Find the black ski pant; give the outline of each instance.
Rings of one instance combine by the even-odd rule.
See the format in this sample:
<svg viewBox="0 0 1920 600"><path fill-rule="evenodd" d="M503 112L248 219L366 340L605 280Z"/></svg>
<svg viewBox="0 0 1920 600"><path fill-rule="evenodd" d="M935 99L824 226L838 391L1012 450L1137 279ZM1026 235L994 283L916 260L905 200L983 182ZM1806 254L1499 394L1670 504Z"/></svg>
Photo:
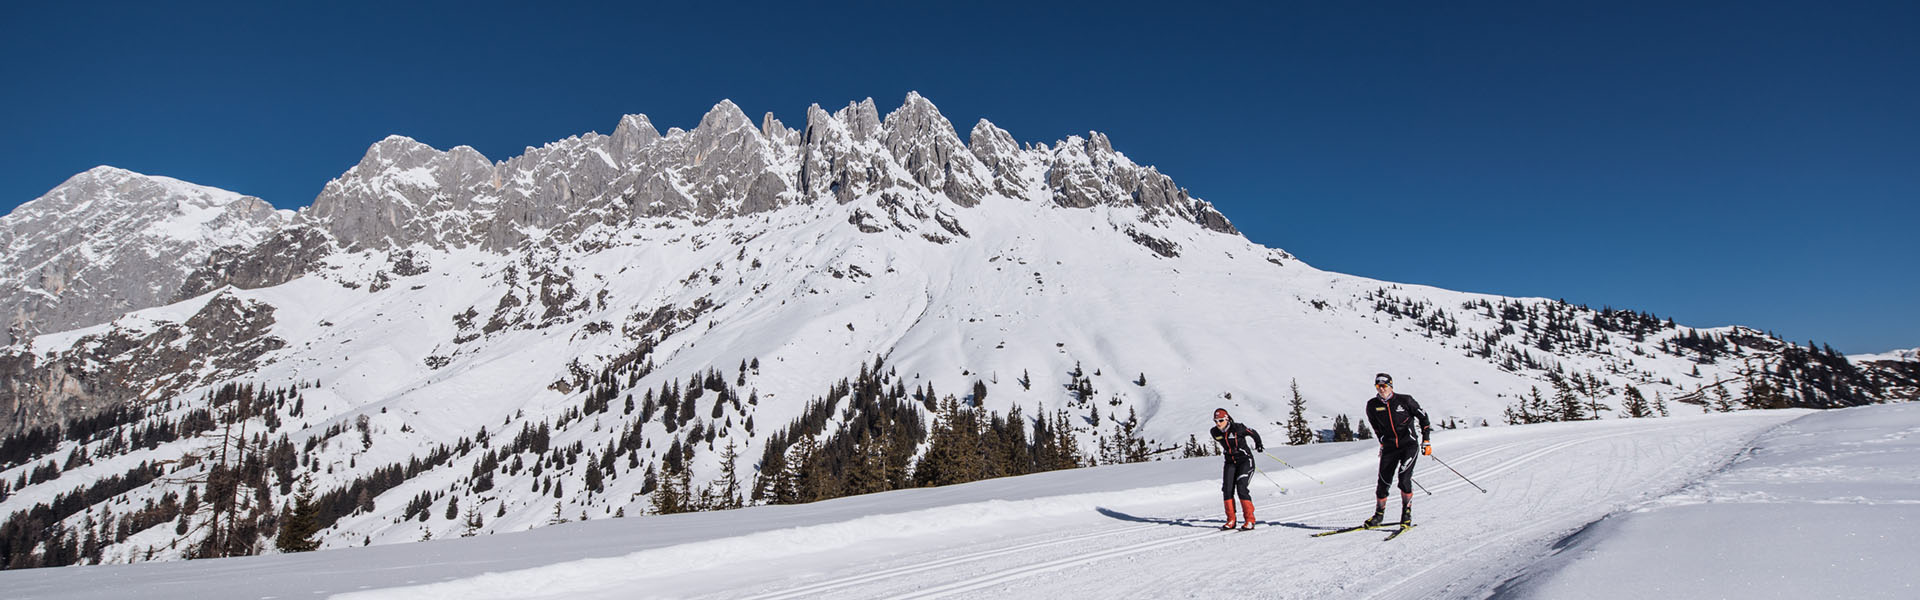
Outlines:
<svg viewBox="0 0 1920 600"><path fill-rule="evenodd" d="M1223 470L1223 484L1222 488L1224 500L1233 500L1237 491L1239 500L1252 500L1249 488L1250 478L1255 469L1252 458L1243 456L1229 459L1225 462Z"/></svg>
<svg viewBox="0 0 1920 600"><path fill-rule="evenodd" d="M1403 444L1401 448L1395 449L1382 446L1379 456L1380 460L1376 490L1376 498L1384 500L1388 497L1389 489L1397 473L1399 490L1404 494L1411 494L1413 490L1412 473L1419 454L1419 446L1411 444Z"/></svg>

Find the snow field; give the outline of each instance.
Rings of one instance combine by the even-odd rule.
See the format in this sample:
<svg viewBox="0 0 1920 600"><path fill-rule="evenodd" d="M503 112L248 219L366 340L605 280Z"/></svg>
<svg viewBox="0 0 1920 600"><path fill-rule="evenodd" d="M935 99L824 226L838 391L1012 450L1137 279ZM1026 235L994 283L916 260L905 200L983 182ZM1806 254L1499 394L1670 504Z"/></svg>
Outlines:
<svg viewBox="0 0 1920 600"><path fill-rule="evenodd" d="M612 558L569 561L525 570L486 574L429 585L350 594L342 598L630 598L637 597L788 598L811 597L935 598L954 597L1213 597L1255 590L1260 597L1321 597L1331 594L1394 598L1482 594L1564 535L1611 512L1664 495L1726 462L1752 436L1803 410L1647 421L1612 421L1442 432L1436 436L1443 457L1491 491L1484 495L1433 462L1424 459L1415 476L1434 495L1415 494L1417 529L1383 547L1380 532L1360 532L1313 540L1308 533L1354 524L1370 512L1374 459L1369 442L1269 450L1301 457L1290 462L1328 482L1321 486L1264 457L1262 468L1292 492L1283 496L1263 477L1255 486L1262 529L1251 532L1219 532L1218 459L1208 458L1045 474L1012 480L1070 479L1102 491L1015 500L988 499L654 548ZM962 498L971 485L925 491ZM888 505L881 494L852 500ZM1182 481L1128 487L1172 476Z"/></svg>
<svg viewBox="0 0 1920 600"><path fill-rule="evenodd" d="M1438 431L1435 453L1488 489L1482 494L1427 458L1415 475L1432 495L1415 491L1416 529L1388 543L1384 531L1360 531L1316 539L1310 534L1356 523L1370 512L1375 460L1371 442L1268 447L1313 478L1264 458L1254 485L1260 530L1221 532L1217 457L1099 467L844 498L810 504L570 523L518 533L290 555L3 572L0 581L7 597L27 599L376 598L1011 598L1324 597L1395 598L1809 597L1912 598L1911 543L1920 514L1920 405L1889 405L1830 411L1761 411L1640 420L1629 419Z"/></svg>
<svg viewBox="0 0 1920 600"><path fill-rule="evenodd" d="M1555 553L1500 590L1503 597L1580 598L1639 597L1846 598L1913 598L1920 594L1920 576L1913 573L1913 542L1920 532L1920 406L1905 404L1823 412L1803 418L1764 434L1729 467L1677 493L1601 520L1567 540Z"/></svg>

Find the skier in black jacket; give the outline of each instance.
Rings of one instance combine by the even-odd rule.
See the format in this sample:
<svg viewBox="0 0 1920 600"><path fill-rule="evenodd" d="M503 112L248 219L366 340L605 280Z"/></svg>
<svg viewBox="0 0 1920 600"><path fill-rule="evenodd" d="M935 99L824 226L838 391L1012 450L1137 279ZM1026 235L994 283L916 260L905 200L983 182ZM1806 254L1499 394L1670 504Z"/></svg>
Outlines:
<svg viewBox="0 0 1920 600"><path fill-rule="evenodd" d="M1264 444L1256 431L1234 421L1223 407L1214 411L1214 426L1210 431L1213 440L1221 447L1225 461L1223 469L1223 495L1226 517L1226 521L1222 529L1235 529L1235 494L1237 493L1244 517L1241 529L1253 529L1255 524L1254 507L1249 489L1250 478L1254 471L1253 452L1264 452Z"/></svg>
<svg viewBox="0 0 1920 600"><path fill-rule="evenodd" d="M1412 396L1394 393L1391 375L1379 372L1375 378L1376 395L1367 401L1365 413L1380 442L1378 479L1376 489L1376 510L1364 524L1365 528L1379 526L1383 517L1389 487L1397 473L1402 500L1401 525L1411 525L1412 472L1418 456L1431 453L1430 437L1431 429L1428 416ZM1417 419L1418 431L1413 428Z"/></svg>

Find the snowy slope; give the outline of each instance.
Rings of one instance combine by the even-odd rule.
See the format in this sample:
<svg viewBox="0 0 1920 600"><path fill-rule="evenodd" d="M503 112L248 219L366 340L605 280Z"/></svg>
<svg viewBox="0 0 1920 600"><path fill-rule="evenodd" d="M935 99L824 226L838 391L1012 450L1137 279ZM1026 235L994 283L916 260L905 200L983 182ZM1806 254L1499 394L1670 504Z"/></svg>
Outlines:
<svg viewBox="0 0 1920 600"><path fill-rule="evenodd" d="M745 486L772 437L840 382L883 359L885 385L965 397L980 383L987 411L1068 412L1088 456L1121 416L1134 413L1153 447L1175 447L1203 429L1211 409L1222 406L1277 436L1297 380L1312 428L1327 431L1337 414L1355 415L1375 372L1388 371L1441 422L1501 425L1505 410L1536 388L1552 397L1554 377L1582 379L1582 399L1618 414L1630 388L1680 414L1698 413L1713 390L1746 396L1745 374L1764 372L1796 347L1745 328L1698 329L1535 299L1514 299L1398 284L1318 270L1281 250L1252 243L1153 169L1132 164L1099 134L1022 148L988 122L977 125L966 153L931 104L915 96L883 122L868 101L830 115L814 106L804 135L769 119L756 131L730 102L716 107L695 131L658 134L642 119L626 118L613 136L580 136L495 165L467 149L441 152L399 137L381 141L298 225L324 227L343 250L315 258L287 282L255 289L226 288L93 327L43 335L0 354L19 383L0 391L48 397L107 382L114 397L151 412L98 438L68 441L0 472L7 483L86 455L54 479L15 487L0 502L0 516L26 510L148 463L175 464L214 445L214 431L121 453L106 448L141 426L191 417L209 392L233 381L299 393L236 429L299 447L298 471L322 494L446 447L467 447L396 485L319 534L324 548L395 544L467 534L464 520L438 516L449 503L486 517L476 534L520 532L563 518L601 518L647 511L643 474L663 464L667 447L689 442L693 484L717 480L723 448L737 443ZM643 443L624 460L612 460L605 491L584 494L587 467L571 460L542 472L499 466L478 486L482 454L529 428L552 427L552 448L578 445L591 460L629 427ZM735 403L703 398L677 430L620 409L579 415L600 373L613 373L615 398L638 397L717 370ZM203 462L63 517L73 530L95 515L182 494L207 468ZM182 558L182 536L164 522L104 548L102 563ZM432 519L409 519L408 501L427 495ZM1843 402L1794 384L1808 405ZM1084 400L1068 390L1078 379L1094 391ZM267 505L285 503L287 491L271 491ZM714 437L690 440L692 425ZM834 418L823 436L847 426Z"/></svg>
<svg viewBox="0 0 1920 600"><path fill-rule="evenodd" d="M172 302L188 272L219 245L253 245L293 218L293 211L277 211L261 199L169 178L101 166L73 176L41 197L24 203L0 219L0 305L6 306L7 326L19 331L0 334L0 342L14 343L22 336L102 323L130 310Z"/></svg>
<svg viewBox="0 0 1920 600"><path fill-rule="evenodd" d="M1920 362L1920 348L1903 349L1874 354L1849 355L1848 359L1855 362L1887 361L1898 362Z"/></svg>
<svg viewBox="0 0 1920 600"><path fill-rule="evenodd" d="M1907 404L1813 414L1766 433L1731 466L1674 494L1596 522L1556 548L1555 554L1503 589L1513 597L1574 598L1656 597L1808 598L1812 597L1911 598L1920 593L1920 577L1910 569L1916 554L1912 543L1920 528L1920 406ZM1671 573L1664 577L1645 577L1646 573Z"/></svg>
<svg viewBox="0 0 1920 600"><path fill-rule="evenodd" d="M1269 476L1255 485L1262 527L1254 532L1218 532L1217 458L1155 462L1048 473L932 489L905 490L801 505L565 524L523 533L296 555L0 573L10 596L19 598L196 597L487 598L881 598L994 597L1135 598L1236 596L1410 598L1483 596L1498 591L1505 597L1737 596L1742 597L1905 597L1916 581L1902 565L1912 560L1910 507L1920 500L1912 483L1920 411L1903 405L1821 412L1765 411L1656 420L1619 420L1441 432L1436 453L1490 491L1482 494L1427 459L1415 476L1433 495L1416 495L1418 529L1383 545L1384 532L1359 532L1315 539L1308 534L1358 521L1370 506L1373 455L1368 442L1276 449L1324 485L1262 458ZM1850 566L1841 569L1809 568L1808 555ZM1795 532L1792 523L1823 524Z"/></svg>

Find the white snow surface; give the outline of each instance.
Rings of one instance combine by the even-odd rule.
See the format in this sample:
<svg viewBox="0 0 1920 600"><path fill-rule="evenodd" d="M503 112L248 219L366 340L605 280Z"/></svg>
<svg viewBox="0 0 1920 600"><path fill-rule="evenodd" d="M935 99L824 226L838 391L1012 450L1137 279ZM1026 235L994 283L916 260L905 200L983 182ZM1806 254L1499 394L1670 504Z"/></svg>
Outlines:
<svg viewBox="0 0 1920 600"><path fill-rule="evenodd" d="M1096 202L1085 208L1047 175L1104 185L1114 182L1085 171L1132 163L1098 133L1019 151L1011 136L983 121L974 131L995 139L990 157L1020 177L966 205L924 187L878 138L849 139L849 126L880 127L869 101L818 119L823 143L864 145L871 187L845 197L748 213L726 210L648 216L591 202L582 206L600 217L546 229L514 220L526 240L498 248L454 243L381 246L400 231L369 228L369 245L346 245L286 284L251 290L228 289L123 315L111 323L39 336L13 350L78 361L89 373L153 358L128 349L161 332L176 349L204 334L183 326L210 305L272 314L270 351L227 368L211 355L140 384L147 423L183 418L224 382L297 390L305 407L277 406L272 432L303 448L301 470L322 494L465 439L479 446L371 498L376 508L346 515L316 535L324 549L405 544L389 556L411 556L419 539L521 532L546 527L554 516L599 519L648 512L643 475L697 426L711 434L688 465L694 487L718 481L723 449L738 444L740 485L751 489L771 440L833 386L884 358L883 385L969 400L976 383L988 392L983 409L1032 417L1065 412L1089 458L1130 414L1150 448L1172 448L1201 433L1216 406L1278 438L1297 381L1310 427L1328 433L1336 416L1356 414L1376 371L1387 371L1440 422L1501 424L1504 410L1563 374L1588 383L1578 394L1617 415L1630 388L1663 406L1659 414L1695 414L1709 393L1743 396L1742 370L1765 365L1786 344L1744 327L1700 329L1661 322L1641 332L1600 325L1602 314L1538 298L1508 298L1387 282L1315 269L1285 252L1139 205ZM469 147L441 153L404 137L379 142L345 182L370 187L356 198L382 210L431 205L467 171L422 172L419 165L489 165ZM62 445L38 459L0 468L0 480L23 483L33 470L75 454L97 458L0 498L0 515L10 515L153 461L174 464L215 442L209 434L119 455L103 439ZM586 494L586 461L536 473L503 466L486 489L471 477L493 440L551 424L553 448L579 445L593 459L628 426L645 442L606 473L606 489ZM742 402L717 405L707 395L677 430L621 406L715 369ZM187 546L169 524L156 524L104 548L101 563L180 560ZM67 528L180 492L204 462L64 517ZM960 151L945 119L904 111L898 131L932 128L931 138L904 140L905 156ZM580 416L591 376L622 364L654 368L617 383L613 411ZM429 206L435 234L483 226L488 212L511 209L483 194L465 209ZM599 142L591 133L503 163L485 189L551 184L511 165ZM760 139L738 108L726 103L708 117L755 148L794 148ZM1092 475L1055 475L1094 493L1180 483L1188 478L1110 484ZM1744 341L1710 356L1681 343L1701 333ZM798 155L782 150L741 159L781 163L767 173L799 173ZM433 496L432 519L401 519L410 498ZM485 519L473 532L463 519L440 517L448 502ZM660 185L727 185L666 170ZM921 515L884 528L904 530L964 516ZM711 522L673 517L648 523L698 523L694 536L648 542L699 541ZM956 503L932 491L884 497L926 499L919 509ZM703 138L671 130L654 144L693 144ZM611 550L573 558L618 556L634 547L624 539ZM730 206L745 200L716 192L701 197ZM270 428L258 417L241 425L252 436ZM957 153L955 179L977 163ZM844 417L829 421L822 437L845 431ZM1080 382L1094 390L1089 400L1069 391ZM1578 332L1554 340L1555 321ZM240 348L238 339L200 346ZM1126 199L1123 189L1093 195ZM1057 510L1026 505L1021 514Z"/></svg>
<svg viewBox="0 0 1920 600"><path fill-rule="evenodd" d="M341 488L356 478L485 431L503 439L579 408L587 391L569 383L637 347L643 326L662 309L679 314L646 359L658 368L619 392L625 400L716 368L741 395L760 398L709 420L710 401L697 406L700 420L719 435L690 462L696 486L717 478L723 447L737 442L745 487L769 439L835 384L884 356L891 382L967 397L976 381L987 387L986 409L1004 413L1018 405L1029 417L1066 409L1075 419L1084 453L1132 412L1151 447L1178 446L1204 429L1212 408L1227 407L1241 420L1278 433L1287 413L1289 384L1298 381L1311 427L1326 432L1337 414L1355 414L1376 371L1387 371L1439 421L1501 424L1503 410L1535 387L1552 395L1548 368L1606 378L1594 401L1614 407L1629 384L1652 398L1671 398L1731 379L1746 351L1709 363L1661 350L1663 338L1697 330L1670 327L1644 339L1599 331L1597 350L1538 351L1469 302L1549 303L1397 284L1314 269L1282 251L1187 224L1156 225L1125 206L1074 209L989 195L979 206L950 211L969 237L937 244L906 230L860 233L847 224L856 211L884 214L879 197L699 223L667 218L591 228L562 242L539 242L508 256L473 248L408 250L429 272L392 276L394 251L374 250L329 256L312 274L269 289L228 290L128 314L112 324L40 336L33 347L89 356L98 333L139 333L189 319L218 293L274 307L271 335L284 341L242 379L272 389L302 384L306 411L283 428L295 444L322 437L308 460L317 493ZM554 514L598 519L648 510L637 469L626 468L599 494L535 492L538 475L500 472L495 491L475 491L466 482L480 456L470 452L377 496L375 510L348 515L317 536L325 549L459 536L467 526L457 519L400 520L408 500L424 492L455 495L461 506L487 516L480 535L545 527ZM210 443L197 438L93 462L0 500L0 516L24 509L148 461L175 460ZM172 527L154 526L104 550L105 564L182 558ZM634 418L616 408L555 429L555 447L579 443L595 453ZM1429 316L1445 312L1462 333L1449 339L1375 308L1376 293L1423 304ZM1534 357L1549 367L1509 369L1475 353L1474 335L1498 336L1504 352ZM679 435L654 422L643 424L648 464ZM1145 231L1180 246L1179 257L1164 257L1128 239L1125 230ZM180 487L154 483L105 502L136 506ZM569 492L584 489L584 466L572 465L549 478ZM159 416L181 418L209 386L187 390ZM1097 391L1092 401L1075 405L1068 388L1077 369ZM365 418L371 445L325 433ZM0 469L13 482L40 463ZM199 368L180 377L234 378ZM1673 402L1673 414L1699 412L1698 405ZM65 457L77 446L68 441L48 456ZM741 374L736 367L750 360L761 367Z"/></svg>
<svg viewBox="0 0 1920 600"><path fill-rule="evenodd" d="M1255 491L1261 528L1251 532L1219 532L1218 458L1174 460L1053 472L946 487L897 491L798 505L568 523L526 532L291 555L3 572L0 584L11 598L513 598L1159 598L1174 597L1351 598L1516 597L1914 597L1913 548L1920 498L1920 406L1902 404L1819 412L1790 410L1436 431L1436 455L1489 491L1482 493L1430 458L1417 467L1416 528L1388 543L1382 530L1315 538L1309 534L1356 523L1370 511L1375 462L1373 441L1270 448L1295 468L1263 457Z"/></svg>
<svg viewBox="0 0 1920 600"><path fill-rule="evenodd" d="M1894 350L1882 353L1872 354L1848 355L1848 360L1857 363L1873 361L1914 362L1920 362L1920 348Z"/></svg>
<svg viewBox="0 0 1920 600"><path fill-rule="evenodd" d="M1500 597L1579 598L1920 598L1920 575L1914 572L1914 541L1920 534L1920 415L1920 405L1902 404L1813 414L1766 433L1729 467L1675 494L1599 521L1562 542L1551 557L1501 591Z"/></svg>

